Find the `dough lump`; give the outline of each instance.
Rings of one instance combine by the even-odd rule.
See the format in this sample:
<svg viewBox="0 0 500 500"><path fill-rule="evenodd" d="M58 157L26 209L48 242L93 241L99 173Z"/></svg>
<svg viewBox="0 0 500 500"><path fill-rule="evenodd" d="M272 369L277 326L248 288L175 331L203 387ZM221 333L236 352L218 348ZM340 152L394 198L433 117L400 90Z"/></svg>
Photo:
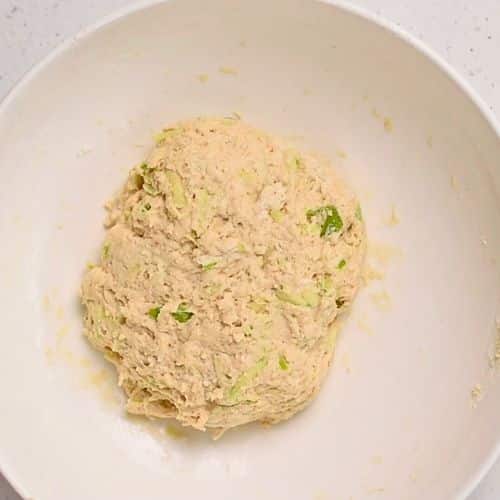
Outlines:
<svg viewBox="0 0 500 500"><path fill-rule="evenodd" d="M122 190L108 205L107 231L99 264L86 271L81 289L86 337L117 367L120 385L127 395L127 411L157 418L173 417L186 426L218 432L253 421L275 423L288 418L305 407L318 392L332 358L340 314L347 311L359 286L365 247L364 226L356 197L337 175L328 160L316 155L303 153L286 143L232 118L213 119L201 118L175 124L158 135L156 145L146 161L132 169Z"/></svg>

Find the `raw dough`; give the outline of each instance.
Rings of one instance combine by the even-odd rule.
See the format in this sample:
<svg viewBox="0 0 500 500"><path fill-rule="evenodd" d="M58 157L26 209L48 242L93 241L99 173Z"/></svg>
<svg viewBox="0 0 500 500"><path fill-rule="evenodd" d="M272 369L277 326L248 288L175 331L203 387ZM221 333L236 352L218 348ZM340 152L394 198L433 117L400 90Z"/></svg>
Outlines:
<svg viewBox="0 0 500 500"><path fill-rule="evenodd" d="M283 142L232 118L197 119L165 128L146 162L132 169L124 189L109 204L108 228L100 263L85 273L81 294L85 310L85 333L92 344L117 366L119 382L128 397L127 411L157 417L174 417L185 425L218 432L253 421L276 423L300 411L315 396L331 362L340 313L348 309L359 285L365 246L365 234L359 205L354 195L337 176L329 162L321 157L300 153Z"/></svg>

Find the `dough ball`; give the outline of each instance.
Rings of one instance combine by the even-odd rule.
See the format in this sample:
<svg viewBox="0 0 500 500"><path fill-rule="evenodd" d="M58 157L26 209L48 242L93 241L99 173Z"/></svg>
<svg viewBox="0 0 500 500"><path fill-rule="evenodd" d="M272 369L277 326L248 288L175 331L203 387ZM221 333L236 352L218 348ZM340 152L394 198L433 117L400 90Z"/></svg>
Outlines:
<svg viewBox="0 0 500 500"><path fill-rule="evenodd" d="M85 333L91 343L116 365L129 412L157 417L174 417L186 426L218 432L253 421L275 423L288 418L306 406L317 393L332 358L339 315L347 310L359 286L365 246L364 227L358 202L325 158L299 152L288 144L235 119L197 119L177 124L162 131L147 161L133 168L122 191L109 203L106 235L100 263L85 273L81 294L85 310Z"/></svg>

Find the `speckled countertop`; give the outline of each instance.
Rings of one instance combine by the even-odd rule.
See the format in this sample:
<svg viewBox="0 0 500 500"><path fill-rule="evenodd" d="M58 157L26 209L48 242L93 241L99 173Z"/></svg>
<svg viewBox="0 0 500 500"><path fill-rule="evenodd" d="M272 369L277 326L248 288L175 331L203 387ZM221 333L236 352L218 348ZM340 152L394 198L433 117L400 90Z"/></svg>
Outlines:
<svg viewBox="0 0 500 500"><path fill-rule="evenodd" d="M465 77L493 111L500 118L500 0L373 0L350 0L353 4L370 9L396 23L426 43L441 55ZM43 57L62 40L70 36L83 27L118 8L131 4L135 0L0 0L0 100L31 66ZM478 487L469 500L496 500L500 498L500 461ZM0 475L0 500L20 500L18 496Z"/></svg>

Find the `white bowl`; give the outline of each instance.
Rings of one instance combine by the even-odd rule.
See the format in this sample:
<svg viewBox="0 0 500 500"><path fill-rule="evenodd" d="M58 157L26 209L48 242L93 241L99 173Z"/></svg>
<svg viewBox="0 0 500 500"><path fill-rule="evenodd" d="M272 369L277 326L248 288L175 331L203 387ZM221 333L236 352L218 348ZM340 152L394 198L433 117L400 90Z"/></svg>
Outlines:
<svg viewBox="0 0 500 500"><path fill-rule="evenodd" d="M465 497L498 453L500 437L500 380L489 360L496 338L495 315L499 313L500 139L490 114L455 73L419 44L381 21L342 4L295 0L236 2L229 0L187 0L162 3L149 2L118 15L70 40L29 74L0 107L0 262L1 366L0 465L21 494L41 500L136 499L271 499L356 498L439 500ZM177 440L161 426L125 417L112 370L84 342L77 295L85 263L95 257L102 236L103 204L121 184L129 167L142 159L151 146L153 133L169 122L195 115L225 115L235 111L259 127L284 135L304 136L304 143L331 156L361 195L372 246L369 261L383 276L363 289L340 339L335 362L320 396L308 410L286 423L269 429L256 426L230 432L216 443L196 432Z"/></svg>

